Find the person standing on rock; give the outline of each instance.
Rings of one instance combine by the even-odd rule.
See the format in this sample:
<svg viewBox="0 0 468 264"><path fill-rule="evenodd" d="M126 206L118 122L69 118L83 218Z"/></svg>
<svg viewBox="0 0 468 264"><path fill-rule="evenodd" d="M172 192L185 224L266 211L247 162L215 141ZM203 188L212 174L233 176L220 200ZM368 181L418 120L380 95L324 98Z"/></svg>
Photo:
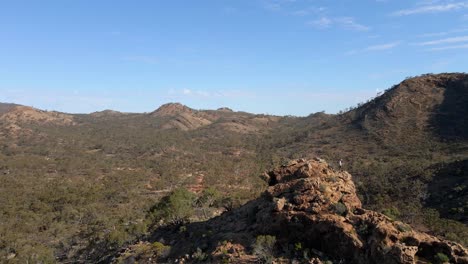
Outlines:
<svg viewBox="0 0 468 264"><path fill-rule="evenodd" d="M339 168L341 172L343 169L343 162L341 158L339 161Z"/></svg>

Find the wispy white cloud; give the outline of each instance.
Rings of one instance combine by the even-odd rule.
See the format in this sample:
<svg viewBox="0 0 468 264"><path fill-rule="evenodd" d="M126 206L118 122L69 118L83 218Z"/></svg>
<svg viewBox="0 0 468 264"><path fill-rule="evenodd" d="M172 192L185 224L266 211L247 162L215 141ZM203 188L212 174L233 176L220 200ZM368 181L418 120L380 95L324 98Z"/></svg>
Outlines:
<svg viewBox="0 0 468 264"><path fill-rule="evenodd" d="M420 38L433 37L437 37L444 36L452 34L464 32L468 31L468 28L457 28L459 29L455 29L442 32L441 32L426 33L422 34L416 36Z"/></svg>
<svg viewBox="0 0 468 264"><path fill-rule="evenodd" d="M356 21L355 17L347 16L331 16L327 15L328 8L323 6L309 6L305 7L298 4L301 1L297 0L263 0L263 7L268 10L276 12L281 12L282 14L289 15L304 17L310 17L314 16L316 18L305 22L306 25L314 27L318 29L324 29L329 28L333 26L339 27L350 30L359 31L368 31L372 28Z"/></svg>
<svg viewBox="0 0 468 264"><path fill-rule="evenodd" d="M319 18L319 19L307 22L307 25L312 26L316 28L322 29L330 27L333 23L333 21L327 17L324 16L324 17Z"/></svg>
<svg viewBox="0 0 468 264"><path fill-rule="evenodd" d="M458 36L460 37L455 37L440 39L429 41L424 42L416 43L416 45L421 46L426 46L443 44L458 43L463 42L467 42L468 40L468 36Z"/></svg>
<svg viewBox="0 0 468 264"><path fill-rule="evenodd" d="M401 41L396 41L398 42L394 42L382 44L370 46L365 49L367 51L380 51L392 49L400 45L401 43Z"/></svg>
<svg viewBox="0 0 468 264"><path fill-rule="evenodd" d="M306 16L318 14L325 12L328 9L325 7L309 7L307 8L299 9L291 12L292 15L299 16Z"/></svg>
<svg viewBox="0 0 468 264"><path fill-rule="evenodd" d="M262 3L263 8L272 11L279 11L283 9L285 5L290 4L296 2L296 0L263 0Z"/></svg>
<svg viewBox="0 0 468 264"><path fill-rule="evenodd" d="M370 30L370 27L364 25L356 22L354 18L350 17L343 17L339 18L336 18L335 21L346 28L359 31L366 31Z"/></svg>
<svg viewBox="0 0 468 264"><path fill-rule="evenodd" d="M369 31L370 27L364 25L357 22L356 22L355 18L351 17L340 17L332 18L325 16L323 16L318 19L310 21L306 23L307 25L312 26L319 29L323 29L328 28L334 25L347 29L357 31Z"/></svg>
<svg viewBox="0 0 468 264"><path fill-rule="evenodd" d="M468 8L468 2L447 2L441 3L439 4L440 1L428 1L423 4L423 5L412 8L400 10L393 13L390 15L397 16L405 16L419 14L432 13L436 13L452 11Z"/></svg>
<svg viewBox="0 0 468 264"><path fill-rule="evenodd" d="M428 51L442 51L446 50L463 49L468 49L468 44L464 44L460 45L456 45L448 46L436 47L429 49L425 50Z"/></svg>
<svg viewBox="0 0 468 264"><path fill-rule="evenodd" d="M429 65L429 68L432 72L437 71L439 72L445 70L452 62L453 61L444 58L442 59L438 59L440 60L435 61Z"/></svg>
<svg viewBox="0 0 468 264"><path fill-rule="evenodd" d="M359 53L368 52L374 52L390 50L395 48L400 45L401 45L402 42L400 41L396 41L394 42L386 43L368 46L368 47L361 49L357 49L349 51L344 54L349 55L354 55Z"/></svg>
<svg viewBox="0 0 468 264"><path fill-rule="evenodd" d="M245 98L255 96L255 93L249 93L245 91L237 90L217 90L213 91L209 90L193 89L183 88L185 89L171 89L167 91L167 95L171 98L188 98L188 97L212 99L217 98Z"/></svg>

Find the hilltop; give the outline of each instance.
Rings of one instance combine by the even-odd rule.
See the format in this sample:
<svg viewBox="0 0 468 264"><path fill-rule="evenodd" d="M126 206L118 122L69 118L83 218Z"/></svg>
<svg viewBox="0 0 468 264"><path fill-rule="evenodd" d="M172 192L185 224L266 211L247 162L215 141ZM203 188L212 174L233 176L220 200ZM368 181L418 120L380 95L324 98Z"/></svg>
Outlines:
<svg viewBox="0 0 468 264"><path fill-rule="evenodd" d="M41 126L48 125L54 125L71 126L75 124L73 116L57 112L44 111L30 107L13 104L0 104L0 137L14 138L15 139L21 136L29 136L32 134L32 130L28 128L28 125L37 125Z"/></svg>
<svg viewBox="0 0 468 264"><path fill-rule="evenodd" d="M30 107L24 106L15 106L10 108L2 114L0 116L0 121L17 124L26 123L49 124L66 125L70 125L74 124L72 115L70 115L52 111L53 112L45 111L41 110Z"/></svg>
<svg viewBox="0 0 468 264"><path fill-rule="evenodd" d="M410 140L414 141L424 139L427 132L442 139L467 139L468 133L468 126L465 121L468 113L468 76L464 74L454 74L425 75L420 77L408 79L390 89L382 95L368 103L346 114L353 122L368 133L393 142L405 142Z"/></svg>
<svg viewBox="0 0 468 264"><path fill-rule="evenodd" d="M263 115L258 115L241 112L235 112L228 108L220 108L216 110L195 110L179 103L169 103L162 106L153 112L149 114L150 116L163 119L160 128L165 129L177 129L185 131L203 128L210 126L220 129L240 133L255 133L269 129L272 125L280 120L280 117Z"/></svg>
<svg viewBox="0 0 468 264"><path fill-rule="evenodd" d="M0 103L0 115L10 111L12 109L17 106L20 106L16 104L4 103Z"/></svg>

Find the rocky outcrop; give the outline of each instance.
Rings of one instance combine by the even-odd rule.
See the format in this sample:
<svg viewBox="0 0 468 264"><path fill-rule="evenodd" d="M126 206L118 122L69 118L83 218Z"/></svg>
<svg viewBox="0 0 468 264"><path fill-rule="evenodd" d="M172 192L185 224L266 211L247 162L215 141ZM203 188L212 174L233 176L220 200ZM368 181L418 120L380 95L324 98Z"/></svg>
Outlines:
<svg viewBox="0 0 468 264"><path fill-rule="evenodd" d="M228 108L220 108L216 110L195 110L179 103L169 103L163 105L149 115L156 118L161 121L159 127L163 129L175 129L185 131L193 130L210 126L215 129L240 133L256 133L270 129L272 125L277 123L281 119L275 116L257 115L241 112L235 112Z"/></svg>
<svg viewBox="0 0 468 264"><path fill-rule="evenodd" d="M153 117L160 118L162 121L160 128L165 129L176 129L185 131L192 130L212 124L215 119L208 116L202 112L190 108L186 106L179 103L169 103L163 105L149 115Z"/></svg>
<svg viewBox="0 0 468 264"><path fill-rule="evenodd" d="M179 103L168 103L161 106L156 110L151 113L149 115L162 117L166 116L170 116L170 117L185 113L193 113L197 111Z"/></svg>
<svg viewBox="0 0 468 264"><path fill-rule="evenodd" d="M29 136L33 134L28 125L32 124L39 125L52 125L69 126L76 125L76 123L73 116L67 114L51 111L45 111L25 106L15 106L10 108L3 114L0 113L0 138L17 138L22 135L25 136Z"/></svg>
<svg viewBox="0 0 468 264"><path fill-rule="evenodd" d="M91 113L90 116L99 118L106 117L116 117L124 115L126 115L126 113L124 113L117 111L107 109L107 110L100 111Z"/></svg>
<svg viewBox="0 0 468 264"><path fill-rule="evenodd" d="M468 251L461 245L415 231L408 225L391 219L380 213L363 209L350 174L344 171L337 171L321 160L301 160L292 161L288 164L263 175L269 186L262 196L237 209L225 213L206 222L189 224L182 229L178 227L168 227L159 229L151 238L150 242L161 242L171 247L171 252L163 258L162 263L176 260L188 263L196 262L200 252L207 254L206 262L255 263L260 256L254 254L255 239L260 235L275 236L276 242L273 252L276 263L289 263L293 260L311 263L320 263L320 259L324 260L341 261L345 263L435 263L440 256L447 257L451 263L468 263ZM139 263L148 263L148 259L130 254L126 251L120 255L120 261L131 255ZM150 254L153 262L156 254Z"/></svg>
<svg viewBox="0 0 468 264"><path fill-rule="evenodd" d="M452 263L468 263L468 251L460 245L449 241L445 241L432 236L414 231L407 225L401 222L394 221L379 213L363 209L357 196L351 175L346 172L332 170L326 163L298 160L286 166L273 171L268 174L270 186L265 194L270 203L270 207L273 213L269 214L265 212L265 220L270 219L270 224L265 226L262 232L279 234L284 239L293 238L302 242L309 247L317 249L335 258L340 258L353 263L399 263L434 262L434 256L440 253L446 255Z"/></svg>
<svg viewBox="0 0 468 264"><path fill-rule="evenodd" d="M73 117L70 115L52 111L45 111L25 106L16 106L4 114L0 116L0 121L6 122L10 124L32 123L45 124L72 125L76 124L75 123Z"/></svg>

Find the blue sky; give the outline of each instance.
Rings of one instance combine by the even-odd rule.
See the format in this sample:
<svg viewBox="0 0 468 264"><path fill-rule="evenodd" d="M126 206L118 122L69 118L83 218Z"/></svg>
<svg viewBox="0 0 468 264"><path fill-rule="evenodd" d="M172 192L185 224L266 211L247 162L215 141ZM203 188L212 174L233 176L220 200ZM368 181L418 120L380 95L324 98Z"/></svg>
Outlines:
<svg viewBox="0 0 468 264"><path fill-rule="evenodd" d="M0 5L0 102L15 102L44 109L80 113L109 109L131 112L149 112L166 102L180 102L197 109L211 109L225 106L238 110L258 113L302 115L324 110L333 113L367 99L407 77L427 73L468 71L468 1L450 0L238 0L157 1L82 0L32 1L3 1Z"/></svg>

